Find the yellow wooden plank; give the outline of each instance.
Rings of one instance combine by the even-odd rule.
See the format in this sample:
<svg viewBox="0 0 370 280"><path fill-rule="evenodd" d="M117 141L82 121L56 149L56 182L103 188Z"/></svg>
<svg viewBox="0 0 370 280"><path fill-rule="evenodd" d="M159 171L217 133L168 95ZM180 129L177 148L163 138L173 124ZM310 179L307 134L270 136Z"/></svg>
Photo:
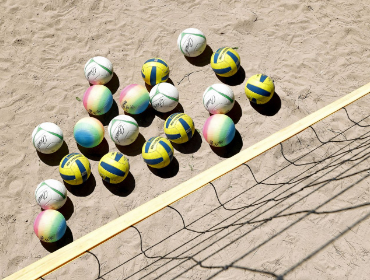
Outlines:
<svg viewBox="0 0 370 280"><path fill-rule="evenodd" d="M55 270L81 255L113 237L133 225L152 215L160 210L186 196L241 165L302 131L308 127L364 96L370 92L370 83L336 101L289 126L277 132L230 158L225 160L161 195L140 206L90 233L73 242L6 278L6 280L19 279L37 279Z"/></svg>

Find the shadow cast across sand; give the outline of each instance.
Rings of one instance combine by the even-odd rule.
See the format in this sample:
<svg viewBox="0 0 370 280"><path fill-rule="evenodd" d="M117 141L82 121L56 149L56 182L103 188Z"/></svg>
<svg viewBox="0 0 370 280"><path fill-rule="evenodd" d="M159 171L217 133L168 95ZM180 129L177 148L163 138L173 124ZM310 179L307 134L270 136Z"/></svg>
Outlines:
<svg viewBox="0 0 370 280"><path fill-rule="evenodd" d="M89 116L97 119L105 126L109 125L110 121L115 117L119 115L119 109L117 104L115 100L113 100L112 106L108 112L102 115L94 115L89 113Z"/></svg>
<svg viewBox="0 0 370 280"><path fill-rule="evenodd" d="M234 124L237 124L239 121L242 115L242 109L238 101L235 100L235 103L233 107L226 115L228 116L233 120Z"/></svg>
<svg viewBox="0 0 370 280"><path fill-rule="evenodd" d="M230 77L222 77L215 74L217 77L221 82L230 86L234 86L242 84L244 81L246 76L245 75L245 71L243 67L241 65L239 69L237 72L237 73Z"/></svg>
<svg viewBox="0 0 370 280"><path fill-rule="evenodd" d="M59 240L55 242L51 243L44 242L40 240L40 242L45 249L49 252L54 252L59 249L73 242L73 236L72 232L68 226L67 225L66 231L62 238Z"/></svg>
<svg viewBox="0 0 370 280"><path fill-rule="evenodd" d="M112 194L122 197L126 197L132 193L135 188L135 180L130 171L129 173L125 179L120 183L116 184L109 183L103 180L102 181L104 185Z"/></svg>
<svg viewBox="0 0 370 280"><path fill-rule="evenodd" d="M239 153L243 146L243 141L241 136L237 129L235 132L235 134L234 139L227 145L223 147L218 147L210 146L214 153L223 158L229 158Z"/></svg>
<svg viewBox="0 0 370 280"><path fill-rule="evenodd" d="M93 193L93 192L95 189L96 185L96 181L94 175L91 173L87 181L79 185L71 185L67 183L64 180L63 182L68 191L69 192L74 195L80 197L86 197Z"/></svg>
<svg viewBox="0 0 370 280"><path fill-rule="evenodd" d="M65 141L63 141L61 148L60 148L55 152L51 154L44 154L38 151L37 152L38 155L41 161L50 166L57 166L59 165L62 158L68 154L69 154L69 149Z"/></svg>
<svg viewBox="0 0 370 280"><path fill-rule="evenodd" d="M195 57L190 57L184 56L189 63L195 66L202 67L207 65L210 64L211 59L213 52L212 48L207 44L207 45L204 51L199 56Z"/></svg>
<svg viewBox="0 0 370 280"><path fill-rule="evenodd" d="M111 92L113 96L116 93L120 85L120 82L118 77L115 72L113 72L113 76L111 80L107 83L105 85Z"/></svg>
<svg viewBox="0 0 370 280"><path fill-rule="evenodd" d="M90 160L99 161L102 157L103 156L109 152L109 145L106 139L104 137L102 141L98 146L91 148L86 148L82 146L77 143L77 146L80 152Z"/></svg>
<svg viewBox="0 0 370 280"><path fill-rule="evenodd" d="M65 218L67 221L71 217L74 212L74 206L72 200L67 195L67 199L65 204L59 209L58 210Z"/></svg>
<svg viewBox="0 0 370 280"><path fill-rule="evenodd" d="M147 127L150 126L154 119L155 115L155 111L151 106L147 106L149 107L143 112L139 114L130 114L125 112L126 115L130 116L135 119L139 126L143 127Z"/></svg>
<svg viewBox="0 0 370 280"><path fill-rule="evenodd" d="M170 164L166 167L161 169L158 169L148 166L149 170L155 175L163 179L170 178L174 177L178 173L179 169L179 164L176 158L174 157Z"/></svg>
<svg viewBox="0 0 370 280"><path fill-rule="evenodd" d="M196 152L200 149L202 142L202 138L197 130L195 130L193 137L187 142L182 144L178 144L171 142L175 150L179 151L180 153L187 154L191 154Z"/></svg>
<svg viewBox="0 0 370 280"><path fill-rule="evenodd" d="M178 105L172 110L170 112L162 113L158 111L155 111L155 115L159 117L160 119L165 120L172 114L177 113L184 113L184 111L183 107L179 102Z"/></svg>
<svg viewBox="0 0 370 280"><path fill-rule="evenodd" d="M281 100L278 94L275 92L270 101L265 104L256 104L252 102L250 102L251 105L253 109L257 111L259 113L266 116L273 116L278 113L281 108Z"/></svg>
<svg viewBox="0 0 370 280"><path fill-rule="evenodd" d="M117 149L122 153L129 156L136 156L142 153L142 147L146 141L146 140L142 134L140 132L137 138L132 144L125 146L118 145L116 144Z"/></svg>

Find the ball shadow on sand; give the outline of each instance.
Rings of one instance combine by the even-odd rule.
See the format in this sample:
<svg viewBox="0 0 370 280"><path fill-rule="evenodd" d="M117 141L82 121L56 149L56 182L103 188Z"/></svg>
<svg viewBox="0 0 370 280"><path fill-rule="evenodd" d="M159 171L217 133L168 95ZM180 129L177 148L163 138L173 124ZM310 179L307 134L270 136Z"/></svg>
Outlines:
<svg viewBox="0 0 370 280"><path fill-rule="evenodd" d="M233 107L226 115L230 117L233 120L234 124L237 124L239 121L242 115L242 109L239 103L235 99L235 103Z"/></svg>
<svg viewBox="0 0 370 280"><path fill-rule="evenodd" d="M178 173L179 169L179 164L176 158L174 157L170 164L166 167L161 169L151 168L153 167L148 166L149 170L155 175L159 177L164 179L173 177Z"/></svg>
<svg viewBox="0 0 370 280"><path fill-rule="evenodd" d="M98 146L91 148L86 148L82 146L77 143L77 146L80 152L90 160L99 161L101 158L103 156L109 152L109 145L106 139L104 137L102 141Z"/></svg>
<svg viewBox="0 0 370 280"><path fill-rule="evenodd" d="M132 144L125 146L118 145L116 144L117 149L122 153L129 156L136 156L142 153L142 147L146 141L146 140L142 134L140 132L137 138Z"/></svg>
<svg viewBox="0 0 370 280"><path fill-rule="evenodd" d="M104 185L112 194L122 197L126 197L132 193L135 188L135 180L130 171L129 173L125 179L120 183L116 184L112 184L107 182L103 180L102 181Z"/></svg>
<svg viewBox="0 0 370 280"><path fill-rule="evenodd" d="M111 80L107 83L104 85L112 92L110 93L115 94L117 91L120 85L120 82L118 77L115 72L113 72L113 76Z"/></svg>
<svg viewBox="0 0 370 280"><path fill-rule="evenodd" d="M135 119L139 126L143 127L147 127L152 123L155 116L155 110L151 107L150 106L142 113L138 114L134 114L124 113L129 116L130 116Z"/></svg>
<svg viewBox="0 0 370 280"><path fill-rule="evenodd" d="M37 153L41 161L50 166L55 166L59 165L62 158L68 154L69 154L69 149L65 141L63 141L62 147L58 149L55 153L49 154L44 154L37 151Z"/></svg>
<svg viewBox="0 0 370 280"><path fill-rule="evenodd" d="M181 104L179 102L178 105L172 110L170 112L162 113L158 111L155 111L156 116L157 116L163 120L166 120L171 114L178 113L184 113L184 110Z"/></svg>
<svg viewBox="0 0 370 280"><path fill-rule="evenodd" d="M215 74L217 77L221 82L230 86L234 86L239 85L243 83L245 79L245 71L243 67L241 65L237 73L230 77L222 77Z"/></svg>
<svg viewBox="0 0 370 280"><path fill-rule="evenodd" d="M281 100L278 94L275 92L270 101L265 104L256 104L252 102L250 102L251 105L253 109L254 109L259 113L266 116L272 116L278 113L281 108Z"/></svg>
<svg viewBox="0 0 370 280"><path fill-rule="evenodd" d="M65 218L67 221L71 217L74 212L74 206L71 199L67 196L67 199L65 204L59 209L58 210Z"/></svg>
<svg viewBox="0 0 370 280"><path fill-rule="evenodd" d="M90 176L87 181L83 183L80 185L71 185L67 183L64 180L63 182L68 191L72 194L79 197L84 197L88 196L94 192L96 185L96 181L94 176L91 172Z"/></svg>
<svg viewBox="0 0 370 280"><path fill-rule="evenodd" d="M242 148L243 144L242 138L238 130L236 130L234 138L229 144L223 147L216 147L210 146L214 153L223 158L229 158L239 153Z"/></svg>
<svg viewBox="0 0 370 280"><path fill-rule="evenodd" d="M196 129L193 136L188 142L181 144L171 143L175 149L181 153L185 154L189 154L197 152L200 148L202 143L202 138L197 130Z"/></svg>
<svg viewBox="0 0 370 280"><path fill-rule="evenodd" d="M208 44L203 52L203 53L196 57L190 57L184 56L189 63L195 66L202 67L207 65L210 64L211 56L212 58L213 51L209 45Z"/></svg>
<svg viewBox="0 0 370 280"><path fill-rule="evenodd" d="M105 126L109 125L110 121L115 117L119 115L119 109L117 104L115 100L113 100L112 106L108 112L102 115L93 115L89 113L89 116L97 119Z"/></svg>
<svg viewBox="0 0 370 280"><path fill-rule="evenodd" d="M59 240L55 242L51 243L49 243L41 241L40 242L45 249L50 253L55 251L73 242L73 236L72 232L68 226L67 225L66 231L63 237Z"/></svg>

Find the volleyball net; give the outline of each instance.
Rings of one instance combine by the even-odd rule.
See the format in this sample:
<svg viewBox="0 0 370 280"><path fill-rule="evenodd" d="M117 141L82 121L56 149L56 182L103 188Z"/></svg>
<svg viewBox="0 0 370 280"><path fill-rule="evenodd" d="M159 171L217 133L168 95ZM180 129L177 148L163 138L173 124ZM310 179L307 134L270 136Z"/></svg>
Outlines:
<svg viewBox="0 0 370 280"><path fill-rule="evenodd" d="M222 275L231 279L243 279L249 277L282 279L291 275L297 278L313 264L307 260L319 258L324 251L329 255L333 243L350 242L352 253L364 249L350 238L342 240L344 235L349 236L370 214L370 204L367 199L370 152L370 115L367 108L355 101L370 93L370 83L274 134L120 217L83 237L69 244L10 276L5 279L59 279L66 275L76 275L83 273L83 279L212 279ZM362 234L357 232L356 239L361 238ZM339 249L344 254L348 251Z"/></svg>

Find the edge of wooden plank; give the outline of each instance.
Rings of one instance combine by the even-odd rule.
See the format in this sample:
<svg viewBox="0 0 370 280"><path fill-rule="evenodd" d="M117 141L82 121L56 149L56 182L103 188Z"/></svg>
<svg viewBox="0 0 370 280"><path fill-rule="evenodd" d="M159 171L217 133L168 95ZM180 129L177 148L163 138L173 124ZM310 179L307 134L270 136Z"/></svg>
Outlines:
<svg viewBox="0 0 370 280"><path fill-rule="evenodd" d="M360 88L296 122L253 145L234 156L221 162L181 184L123 215L120 217L97 229L26 267L5 278L4 280L23 279L37 279L48 274L64 265L115 236L135 224L143 220L171 204L199 189L208 183L222 176L236 168L242 164L252 159L302 131L312 125L364 96L370 92L370 82Z"/></svg>

